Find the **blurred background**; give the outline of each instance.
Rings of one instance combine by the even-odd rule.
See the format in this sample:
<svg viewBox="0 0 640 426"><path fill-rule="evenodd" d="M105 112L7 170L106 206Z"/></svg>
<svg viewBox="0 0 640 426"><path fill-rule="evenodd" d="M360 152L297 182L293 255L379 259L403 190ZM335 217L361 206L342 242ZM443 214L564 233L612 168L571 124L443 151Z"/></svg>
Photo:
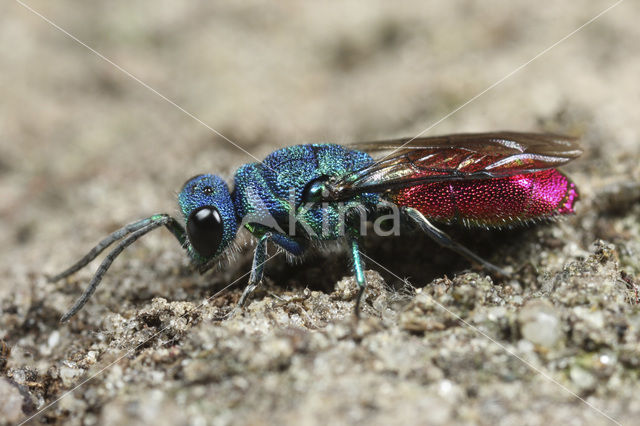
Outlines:
<svg viewBox="0 0 640 426"><path fill-rule="evenodd" d="M584 196L578 214L586 216L597 192L611 183L639 181L640 135L638 108L640 98L640 58L638 54L640 3L626 0L445 120L439 120L596 16L615 1L541 2L503 0L430 2L418 1L277 2L131 1L84 2L29 0L25 3L202 121L205 126L67 36L17 2L0 3L0 285L0 298L25 307L43 286L43 274L57 271L79 257L102 236L125 223L158 212L177 213L175 195L187 178L207 171L230 179L238 166L286 145L327 141L341 143L416 135L429 127L426 135L497 130L546 131L582 135L585 155L567 168ZM138 244L157 254L160 268L174 265L184 257L169 235L158 231ZM560 236L583 248L606 231L573 229ZM142 256L138 268L150 268L153 262ZM241 150L210 130L207 125L237 144Z"/></svg>

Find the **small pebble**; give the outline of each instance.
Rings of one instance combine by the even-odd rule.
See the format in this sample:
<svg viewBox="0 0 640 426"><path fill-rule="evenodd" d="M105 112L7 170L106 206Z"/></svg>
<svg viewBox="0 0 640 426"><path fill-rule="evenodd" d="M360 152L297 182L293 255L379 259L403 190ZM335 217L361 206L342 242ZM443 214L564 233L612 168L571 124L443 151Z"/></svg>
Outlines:
<svg viewBox="0 0 640 426"><path fill-rule="evenodd" d="M0 419L2 419L2 423L13 423L17 422L24 417L22 410L23 399L16 387L11 385L6 379L0 377Z"/></svg>
<svg viewBox="0 0 640 426"><path fill-rule="evenodd" d="M552 347L559 341L562 336L562 332L560 322L558 318L556 310L548 301L541 299L535 299L527 302L519 313L520 329L523 337L534 344L548 348Z"/></svg>

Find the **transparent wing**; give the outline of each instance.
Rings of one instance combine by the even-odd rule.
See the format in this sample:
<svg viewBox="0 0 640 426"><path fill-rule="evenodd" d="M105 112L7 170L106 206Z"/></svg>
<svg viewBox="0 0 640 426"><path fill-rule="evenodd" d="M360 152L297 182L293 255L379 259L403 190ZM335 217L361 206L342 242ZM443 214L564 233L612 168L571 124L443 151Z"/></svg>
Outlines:
<svg viewBox="0 0 640 426"><path fill-rule="evenodd" d="M327 184L327 200L342 200L363 192L382 192L425 183L453 180L480 179L509 176L543 170L560 166L579 156L582 152L575 138L556 134L524 133L504 131L500 132L457 134L443 136L402 139L354 144L348 147L367 152L378 159L369 165L332 181Z"/></svg>

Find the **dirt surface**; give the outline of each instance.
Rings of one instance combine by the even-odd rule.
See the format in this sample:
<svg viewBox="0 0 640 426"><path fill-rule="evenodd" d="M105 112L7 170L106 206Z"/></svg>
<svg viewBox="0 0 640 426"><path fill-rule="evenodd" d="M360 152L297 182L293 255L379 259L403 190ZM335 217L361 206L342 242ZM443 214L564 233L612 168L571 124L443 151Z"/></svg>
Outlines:
<svg viewBox="0 0 640 426"><path fill-rule="evenodd" d="M610 1L550 2L268 2L83 2L30 0L29 5L199 119L189 116L14 1L0 4L0 311L0 422L13 425L37 414L31 421L58 424L435 424L634 424L640 416L640 309L633 283L640 282L640 130L637 125L640 96L639 3L627 0L526 66L518 68L614 3ZM585 155L565 168L582 192L576 215L558 223L508 231L447 229L456 239L514 274L510 279L493 278L418 234L366 240L369 287L360 323L353 322L355 288L345 252L317 253L292 266L279 254L266 264L266 283L241 313L225 319L239 297L251 266L251 240L243 235L246 248L222 269L202 276L192 270L183 251L165 230L147 235L119 257L91 301L68 325L58 321L89 281L97 262L60 283L48 283L45 275L65 269L105 235L124 224L157 212L176 213L175 194L189 176L208 171L230 178L237 167L283 146L315 141L349 142L416 135L429 127L427 134L496 130L549 131L581 135ZM517 69L514 74L443 121L443 117ZM238 147L207 129L210 125Z"/></svg>

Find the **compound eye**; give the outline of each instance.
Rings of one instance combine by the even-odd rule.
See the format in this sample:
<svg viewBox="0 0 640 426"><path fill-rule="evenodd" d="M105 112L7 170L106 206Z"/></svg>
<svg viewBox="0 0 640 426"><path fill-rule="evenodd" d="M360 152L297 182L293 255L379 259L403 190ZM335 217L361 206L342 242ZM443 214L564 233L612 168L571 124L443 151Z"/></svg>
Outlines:
<svg viewBox="0 0 640 426"><path fill-rule="evenodd" d="M190 244L202 257L209 258L215 255L222 240L223 232L223 226L222 219L217 209L211 206L204 206L193 211L190 215L187 221L187 232Z"/></svg>

